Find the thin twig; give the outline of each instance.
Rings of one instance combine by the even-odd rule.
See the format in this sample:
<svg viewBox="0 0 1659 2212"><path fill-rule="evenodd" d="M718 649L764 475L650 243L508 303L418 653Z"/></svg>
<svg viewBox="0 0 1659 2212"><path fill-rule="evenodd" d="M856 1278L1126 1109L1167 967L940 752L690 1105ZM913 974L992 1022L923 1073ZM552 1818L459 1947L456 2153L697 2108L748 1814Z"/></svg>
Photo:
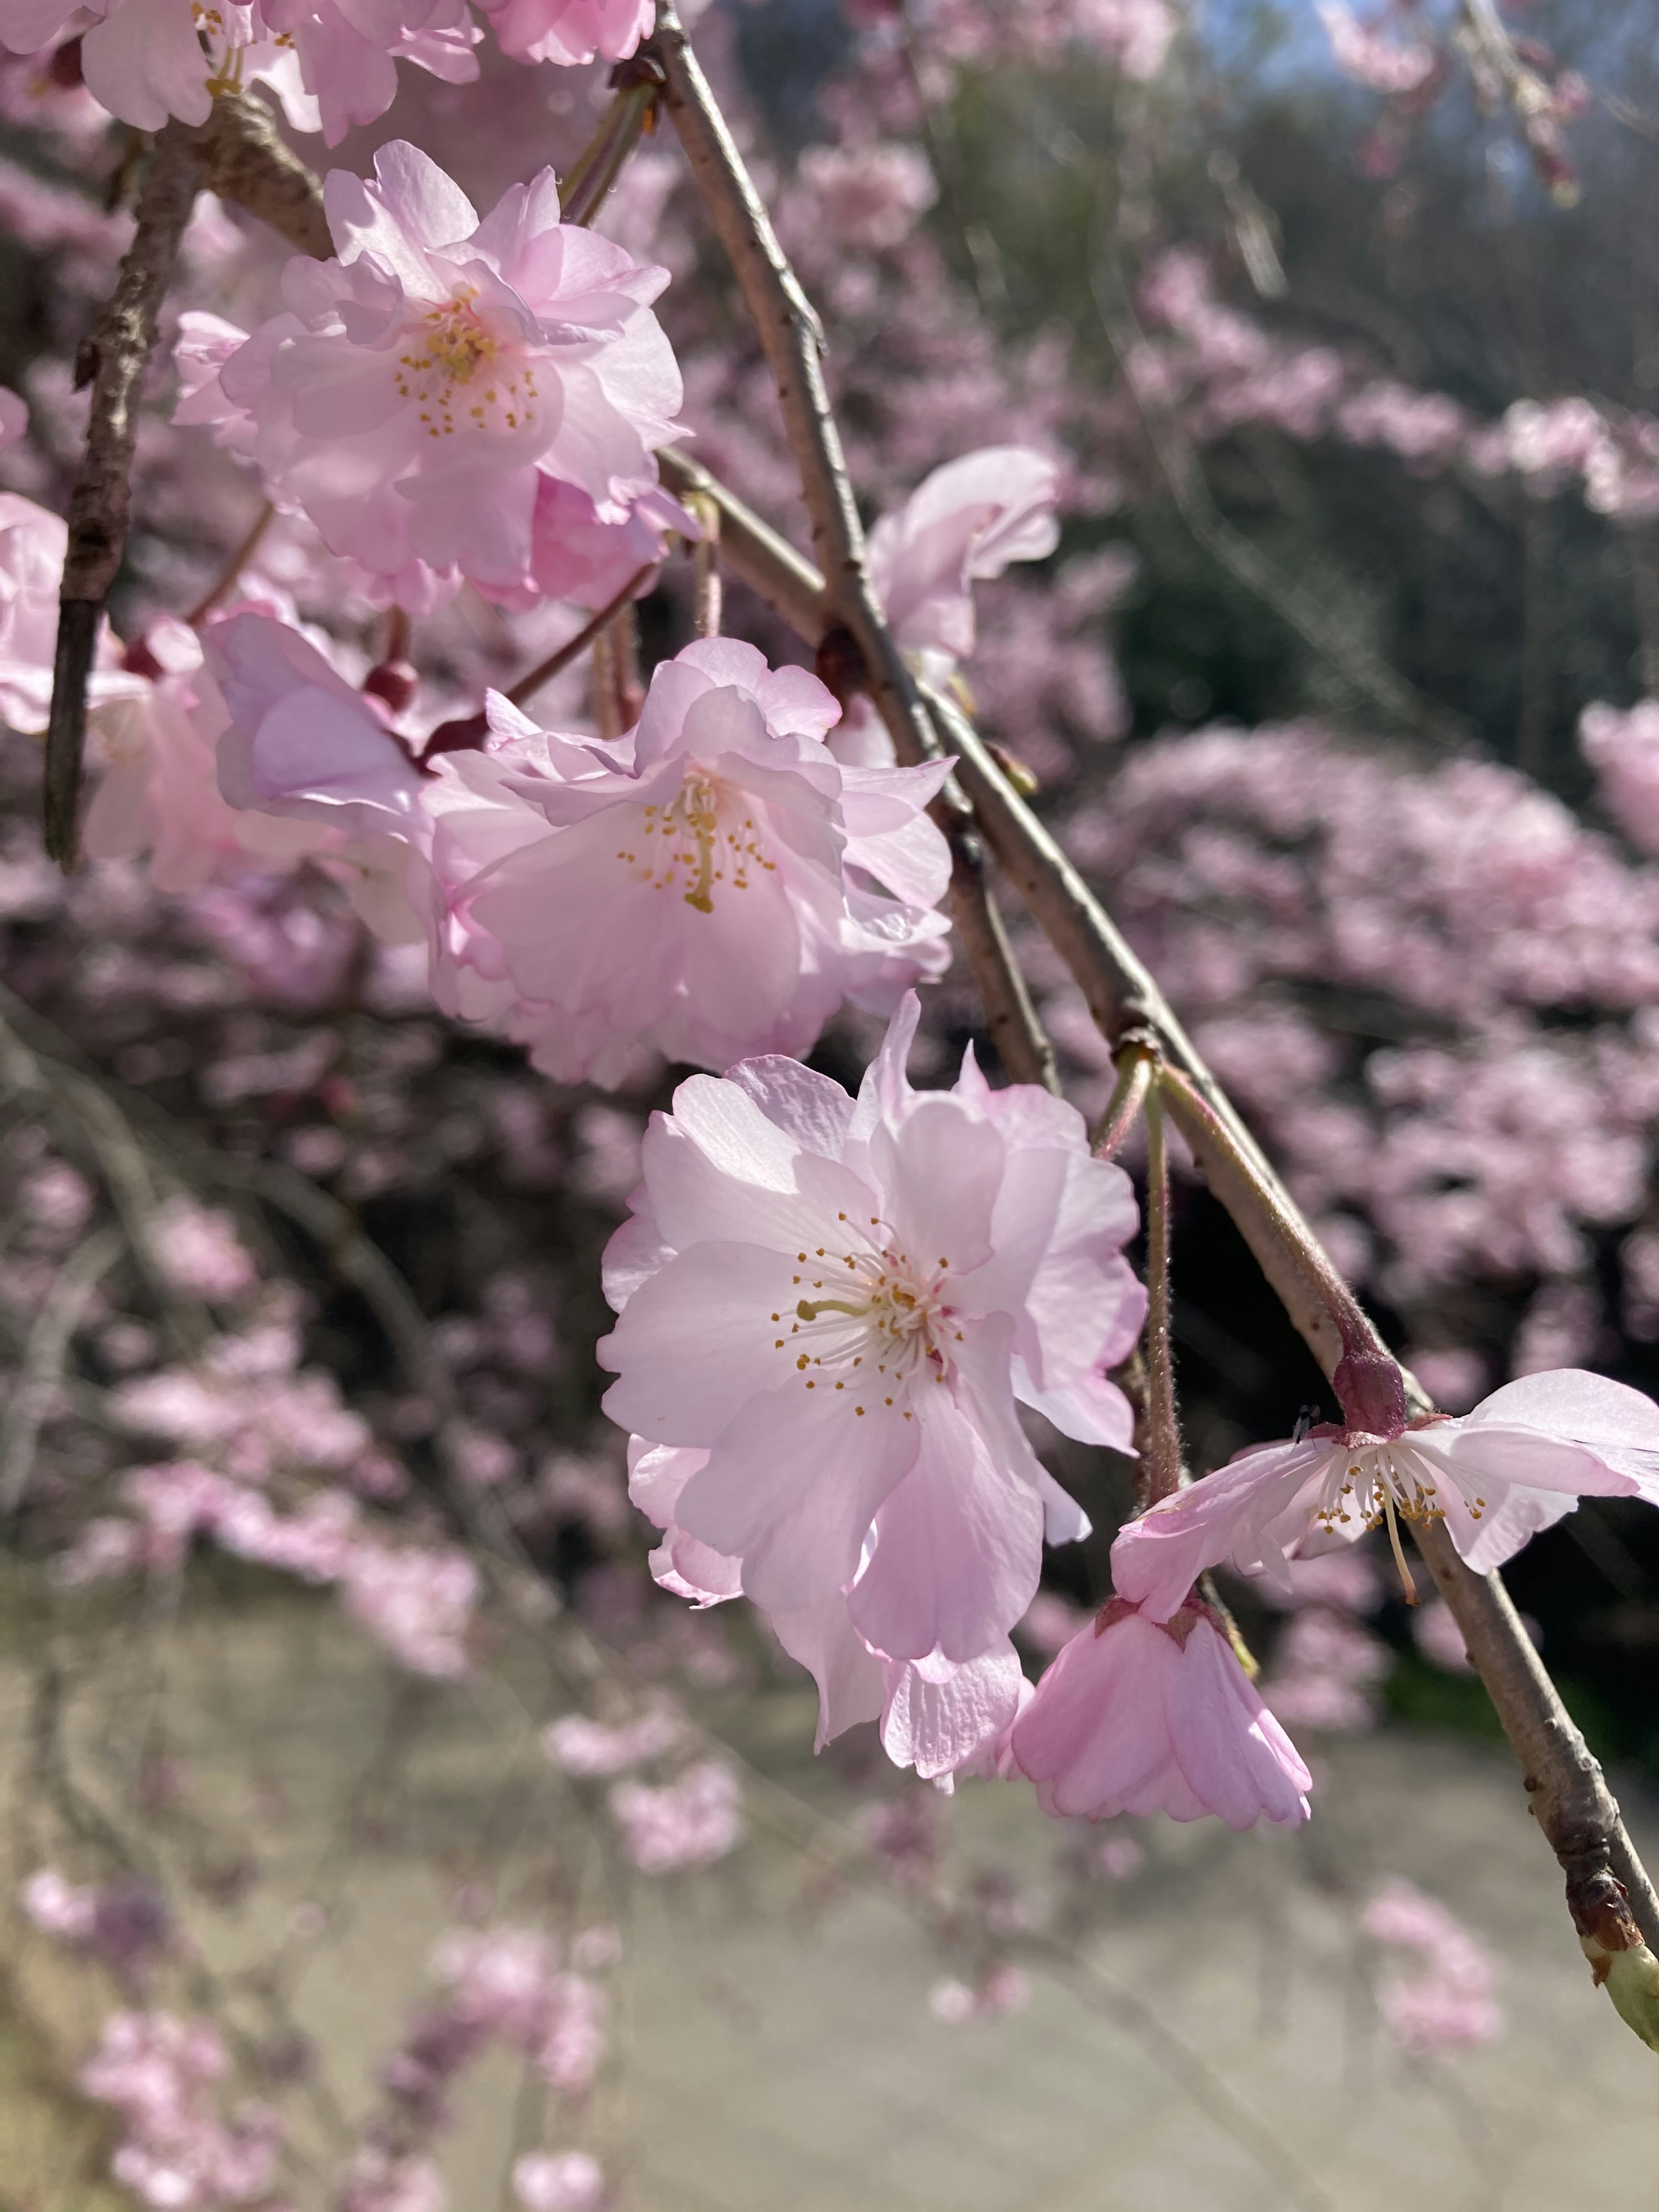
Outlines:
<svg viewBox="0 0 1659 2212"><path fill-rule="evenodd" d="M548 682L578 657L629 604L637 592L659 564L650 561L638 568L617 593L576 633L508 690L504 695L514 705L522 707Z"/></svg>
<svg viewBox="0 0 1659 2212"><path fill-rule="evenodd" d="M659 72L649 60L637 57L619 65L611 79L617 94L592 140L574 162L561 194L561 221L580 228L591 225L641 136L653 129L661 80Z"/></svg>
<svg viewBox="0 0 1659 2212"><path fill-rule="evenodd" d="M191 629L200 628L212 611L229 595L274 520L276 509L270 500L264 502L252 524L227 560L210 589L184 618Z"/></svg>
<svg viewBox="0 0 1659 2212"><path fill-rule="evenodd" d="M158 134L138 198L134 240L123 259L112 298L77 366L77 380L93 385L84 460L70 495L51 710L46 738L44 801L46 852L67 871L75 865L88 683L106 599L121 563L130 517L131 471L136 441L135 403L157 337L159 314L196 195L200 168L194 132L171 122Z"/></svg>
<svg viewBox="0 0 1659 2212"><path fill-rule="evenodd" d="M730 259L778 390L823 574L826 621L844 624L862 658L864 679L902 763L915 763L933 756L936 744L916 684L886 626L866 573L864 537L823 374L823 328L778 241L768 215L680 24L672 0L659 0L656 31L647 50L665 72L664 105L675 126L717 234Z"/></svg>
<svg viewBox="0 0 1659 2212"><path fill-rule="evenodd" d="M30 1329L23 1358L21 1376L12 1392L0 1433L0 1523L9 1519L21 1504L27 1488L41 1428L63 1374L69 1347L101 1280L125 1247L120 1231L107 1224L89 1235L68 1255Z"/></svg>

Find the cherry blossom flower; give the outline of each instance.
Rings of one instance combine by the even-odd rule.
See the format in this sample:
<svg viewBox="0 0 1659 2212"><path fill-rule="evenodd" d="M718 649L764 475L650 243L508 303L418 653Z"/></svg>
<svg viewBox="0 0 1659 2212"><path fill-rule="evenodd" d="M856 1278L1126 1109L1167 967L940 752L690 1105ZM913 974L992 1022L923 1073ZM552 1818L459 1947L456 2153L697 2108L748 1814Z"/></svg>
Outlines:
<svg viewBox="0 0 1659 2212"><path fill-rule="evenodd" d="M605 1401L612 1418L633 1430L630 1492L665 1537L653 1563L658 1580L702 1603L745 1592L769 1613L783 1644L819 1680L822 1742L855 1720L879 1716L889 1754L931 1775L956 1770L1015 1716L1022 1676L1007 1636L1036 1594L1042 1543L1086 1534L1088 1522L1038 1463L1017 1419L1016 1400L1036 1407L1071 1436L1127 1449L1132 1428L1127 1405L1104 1375L1135 1341L1146 1301L1121 1252L1137 1218L1127 1178L1090 1156L1080 1116L1030 1086L991 1091L969 1056L951 1092L914 1093L902 1072L918 1011L912 997L897 1013L855 1103L828 1079L780 1058L744 1063L722 1081L693 1078L647 1129L633 1218L608 1248L605 1286L620 1321L599 1355L621 1376Z"/></svg>
<svg viewBox="0 0 1659 2212"><path fill-rule="evenodd" d="M1492 1393L1466 1416L1422 1419L1393 1437L1349 1434L1324 1424L1303 1439L1250 1448L1211 1476L1158 1504L1121 1530L1113 1547L1114 1585L1155 1620L1170 1618L1183 1603L1200 1573L1224 1560L1285 1589L1288 1562L1300 1547L1353 1541L1370 1528L1387 1524L1398 1553L1397 1520L1442 1519L1461 1556L1480 1573L1503 1565L1535 1533L1570 1512L1581 1495L1659 1497L1659 1407L1633 1389L1579 1370L1529 1375Z"/></svg>
<svg viewBox="0 0 1659 2212"><path fill-rule="evenodd" d="M601 522L626 524L633 503L656 489L653 448L678 436L679 371L650 305L668 279L590 230L562 224L553 171L509 189L486 220L426 155L397 141L378 152L372 181L336 170L325 179L325 204L339 258L321 264L296 256L283 277L287 311L260 327L187 396L192 419L219 417L231 442L253 449L274 498L304 510L330 548L392 589L422 575L459 574L508 599L532 592L539 474L586 493Z"/></svg>
<svg viewBox="0 0 1659 2212"><path fill-rule="evenodd" d="M582 65L599 56L614 62L630 57L654 22L654 0L478 0L504 52L521 62L550 61L563 65Z"/></svg>
<svg viewBox="0 0 1659 2212"><path fill-rule="evenodd" d="M949 880L948 848L923 811L943 781L945 765L873 770L842 766L823 744L838 708L826 688L799 668L770 671L756 648L728 639L698 640L655 671L637 730L611 746L542 734L502 704L494 726L520 742L450 771L482 797L486 778L547 827L532 841L514 826L514 848L449 892L451 913L467 937L458 959L485 981L503 973L525 1007L513 1017L515 1032L533 1036L536 1064L562 1080L617 1081L646 1050L716 1068L757 1051L806 1051L842 998L886 1014L907 985L945 966L945 918L933 910ZM446 824L453 853L498 817L457 813Z"/></svg>
<svg viewBox="0 0 1659 2212"><path fill-rule="evenodd" d="M353 125L373 121L390 106L397 90L396 61L404 58L451 82L469 82L478 75L472 49L480 36L462 0L264 0L206 15L185 0L0 0L0 46L26 54L49 45L71 29L82 30L82 69L87 88L109 112L138 129L158 131L171 115L192 125L207 121L215 93L264 80L274 85L295 128L322 131L334 145Z"/></svg>
<svg viewBox="0 0 1659 2212"><path fill-rule="evenodd" d="M1059 541L1054 510L1058 475L1055 465L1030 447L1000 446L973 452L933 471L897 513L881 517L869 535L868 562L871 583L900 647L914 666L937 684L946 682L975 641L972 584L1000 575L1011 562L1046 558ZM848 761L891 762L891 743L867 700L859 698L831 745Z"/></svg>
<svg viewBox="0 0 1659 2212"><path fill-rule="evenodd" d="M67 529L63 520L19 495L0 492L0 720L14 730L32 733L45 730L50 708L58 613L58 594L67 544ZM94 705L112 698L142 696L145 680L120 670L118 648L102 623L88 696Z"/></svg>
<svg viewBox="0 0 1659 2212"><path fill-rule="evenodd" d="M1161 1810L1182 1821L1213 1813L1241 1832L1261 1820L1291 1827L1308 1816L1309 1771L1239 1665L1217 1618L1202 1604L1186 1602L1162 1623L1120 1596L1060 1652L1009 1732L1008 1753L1012 1768L1036 1784L1039 1802L1051 1814L1099 1819Z"/></svg>
<svg viewBox="0 0 1659 2212"><path fill-rule="evenodd" d="M27 434L28 427L28 411L27 404L17 393L6 387L0 387L0 452L3 452L12 446L21 441Z"/></svg>

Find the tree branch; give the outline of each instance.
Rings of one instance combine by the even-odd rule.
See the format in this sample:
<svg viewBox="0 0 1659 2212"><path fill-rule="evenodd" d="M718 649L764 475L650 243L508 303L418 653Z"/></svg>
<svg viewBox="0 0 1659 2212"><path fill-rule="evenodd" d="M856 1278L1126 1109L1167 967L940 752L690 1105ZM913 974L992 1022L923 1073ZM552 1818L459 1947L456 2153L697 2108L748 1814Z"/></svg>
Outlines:
<svg viewBox="0 0 1659 2212"><path fill-rule="evenodd" d="M121 564L130 516L130 476L136 440L135 402L156 339L159 313L194 202L199 172L195 132L172 122L157 136L137 201L136 236L121 264L113 296L77 366L77 381L93 386L83 465L70 496L52 702L46 745L45 830L47 853L68 872L75 863L88 683L107 595Z"/></svg>

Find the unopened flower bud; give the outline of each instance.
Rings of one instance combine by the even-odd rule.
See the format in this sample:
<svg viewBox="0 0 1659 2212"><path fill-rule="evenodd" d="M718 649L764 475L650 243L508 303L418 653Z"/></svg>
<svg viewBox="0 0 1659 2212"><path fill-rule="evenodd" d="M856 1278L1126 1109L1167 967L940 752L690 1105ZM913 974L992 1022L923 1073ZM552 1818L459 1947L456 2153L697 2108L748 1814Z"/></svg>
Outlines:
<svg viewBox="0 0 1659 2212"><path fill-rule="evenodd" d="M1338 1364L1332 1378L1348 1431L1382 1437L1398 1437L1406 1428L1408 1413L1402 1375L1397 1362L1381 1351L1348 1350Z"/></svg>
<svg viewBox="0 0 1659 2212"><path fill-rule="evenodd" d="M416 669L407 660L395 659L380 662L368 671L362 684L362 691L384 702L395 717L405 712L415 696L419 680Z"/></svg>

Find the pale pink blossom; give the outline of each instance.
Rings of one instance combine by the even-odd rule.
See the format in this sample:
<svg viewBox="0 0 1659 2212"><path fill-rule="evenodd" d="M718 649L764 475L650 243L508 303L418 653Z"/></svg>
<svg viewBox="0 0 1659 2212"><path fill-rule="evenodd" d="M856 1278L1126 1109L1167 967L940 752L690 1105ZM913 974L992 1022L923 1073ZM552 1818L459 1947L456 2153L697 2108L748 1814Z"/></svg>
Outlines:
<svg viewBox="0 0 1659 2212"><path fill-rule="evenodd" d="M1024 2009L1029 2005L1030 1991L1027 1977L1016 1966L1004 1962L992 1968L973 1986L954 1978L940 1980L929 1993L929 2009L941 2024L955 2027L976 2025Z"/></svg>
<svg viewBox="0 0 1659 2212"><path fill-rule="evenodd" d="M887 251L902 243L938 198L938 188L927 160L916 148L899 144L880 143L858 146L821 146L806 149L799 162L799 204L792 210L797 222L825 228L837 244L857 250Z"/></svg>
<svg viewBox="0 0 1659 2212"><path fill-rule="evenodd" d="M633 1723L612 1727L579 1715L567 1715L548 1725L541 1733L542 1747L551 1761L572 1775L582 1777L612 1777L676 1747L685 1735L685 1722L671 1706L647 1707Z"/></svg>
<svg viewBox="0 0 1659 2212"><path fill-rule="evenodd" d="M284 2133L279 2118L264 2106L245 2103L227 2124L215 2112L212 2088L228 2069L226 2054L217 2031L205 2022L181 2021L165 2012L123 2012L106 2019L99 2046L80 2071L80 2084L87 2095L113 2108L124 2126L109 2165L112 2178L157 2212L191 2212L253 2203L267 2197L276 2176Z"/></svg>
<svg viewBox="0 0 1659 2212"><path fill-rule="evenodd" d="M0 387L0 453L26 438L28 428L28 410L26 403L17 393L6 387Z"/></svg>
<svg viewBox="0 0 1659 2212"><path fill-rule="evenodd" d="M975 634L973 585L1000 575L1012 562L1044 558L1055 549L1059 535L1054 510L1059 472L1054 464L1030 447L1006 447L976 450L933 471L900 510L879 519L869 535L868 562L871 583L900 647L915 668L937 684L947 684L958 662L972 653ZM892 742L867 698L860 696L830 741L834 750L848 763L891 763Z"/></svg>
<svg viewBox="0 0 1659 2212"><path fill-rule="evenodd" d="M1121 1255L1137 1218L1127 1177L1091 1157L1080 1115L1032 1086L991 1091L969 1056L952 1091L913 1092L903 1069L918 1012L913 998L900 1011L855 1102L827 1079L780 1058L744 1063L723 1080L692 1078L648 1127L633 1217L607 1248L606 1291L620 1317L599 1357L619 1373L605 1409L635 1435L632 1494L666 1536L655 1571L669 1585L711 1600L742 1589L771 1614L786 1646L818 1675L827 1732L879 1711L890 1740L930 1747L930 1771L957 1765L1016 1705L1020 1670L1006 1638L1036 1594L1042 1542L1085 1534L1087 1521L1036 1461L1018 1419L1017 1401L1036 1407L1069 1435L1124 1449L1132 1433L1127 1404L1105 1376L1136 1339L1145 1296Z"/></svg>
<svg viewBox="0 0 1659 2212"><path fill-rule="evenodd" d="M62 519L18 495L0 492L0 720L15 731L32 733L45 730L50 708L58 615L58 595L67 543L67 528ZM121 671L118 648L106 623L101 623L88 696L94 705L113 698L141 696L147 687L143 678Z"/></svg>
<svg viewBox="0 0 1659 2212"><path fill-rule="evenodd" d="M478 1568L465 1553L453 1547L422 1548L362 1542L352 1547L341 1577L347 1610L385 1644L400 1663L411 1672L439 1679L452 1679L465 1673L469 1663L465 1643L481 1592Z"/></svg>
<svg viewBox="0 0 1659 2212"><path fill-rule="evenodd" d="M1602 800L1620 826L1640 851L1650 854L1659 853L1659 699L1644 699L1626 711L1599 702L1587 708L1581 717L1578 742L1586 758L1597 771Z"/></svg>
<svg viewBox="0 0 1659 2212"><path fill-rule="evenodd" d="M1000 576L1012 562L1043 559L1059 543L1054 509L1059 471L1052 461L1030 448L1014 446L975 451L933 471L897 513L880 518L871 532L868 552L870 578L896 640L908 654L939 654L952 661L968 656L975 642L972 584Z"/></svg>
<svg viewBox="0 0 1659 2212"><path fill-rule="evenodd" d="M658 1787L631 1781L615 1784L606 1800L619 1828L623 1854L644 1873L660 1874L708 1863L728 1854L741 1840L746 1828L741 1809L741 1788L736 1771L723 1760L708 1759L689 1767L675 1782Z"/></svg>
<svg viewBox="0 0 1659 2212"><path fill-rule="evenodd" d="M889 1012L907 985L944 968L945 919L935 910L949 878L949 850L924 811L943 779L942 765L885 769L843 767L823 742L839 710L826 688L799 668L770 671L756 648L730 639L699 640L654 672L638 728L610 746L538 732L502 704L495 726L519 736L489 757L456 755L451 788L467 784L482 811L447 816L440 866L459 945L455 962L483 992L502 975L518 1000L508 1026L533 1043L536 1064L562 1080L618 1081L647 1052L720 1068L753 1051L806 1051L844 996L872 1012ZM496 839L465 881L465 848L480 836ZM526 837L526 811L543 830Z"/></svg>
<svg viewBox="0 0 1659 2212"><path fill-rule="evenodd" d="M392 587L422 570L457 574L510 599L531 592L539 473L585 492L604 522L626 523L632 504L656 489L653 448L679 435L680 374L650 305L668 279L590 230L562 224L553 171L511 188L483 222L453 181L417 149L397 141L379 151L372 181L337 169L327 176L324 200L339 258L322 264L296 256L283 276L287 311L258 330L191 394L191 415L206 417L216 389L239 445L254 424L253 450L275 498L305 510L331 550Z"/></svg>
<svg viewBox="0 0 1659 2212"><path fill-rule="evenodd" d="M322 129L331 145L353 125L373 121L391 104L397 89L396 62L402 58L449 82L469 82L478 75L472 48L479 35L462 0L263 0L206 15L182 0L0 0L0 46L23 54L46 46L68 32L82 32L82 65L86 88L109 112L138 129L158 131L171 115L192 125L206 122L216 90L264 80L279 94L291 122L302 130Z"/></svg>
<svg viewBox="0 0 1659 2212"><path fill-rule="evenodd" d="M518 2159L512 2172L513 2190L524 2212L600 2212L609 2199L602 2168L591 2154L576 2149L553 2153L532 2153Z"/></svg>
<svg viewBox="0 0 1659 2212"><path fill-rule="evenodd" d="M1237 1831L1262 1820L1292 1827L1308 1816L1309 1771L1238 1662L1217 1619L1206 1606L1188 1602L1161 1624L1120 1597L1061 1650L1009 1732L1008 1752L1012 1768L1036 1784L1040 1804L1052 1814L1102 1820L1123 1813L1164 1812L1181 1821L1214 1813Z"/></svg>
<svg viewBox="0 0 1659 2212"><path fill-rule="evenodd" d="M203 1207L186 1197L176 1196L160 1206L149 1226L149 1243L154 1258L173 1288L213 1300L232 1299L252 1289L257 1279L256 1265L238 1236L234 1217L224 1210Z"/></svg>
<svg viewBox="0 0 1659 2212"><path fill-rule="evenodd" d="M1639 1392L1580 1370L1526 1376L1491 1395L1465 1417L1430 1416L1389 1437L1345 1432L1323 1425L1302 1440L1255 1447L1124 1527L1113 1547L1114 1584L1155 1620L1172 1615L1202 1572L1224 1560L1284 1589L1290 1559L1299 1548L1353 1541L1372 1527L1429 1517L1443 1520L1461 1556L1480 1573L1503 1565L1535 1533L1571 1510L1580 1495L1645 1496L1659 1503L1659 1407Z"/></svg>
<svg viewBox="0 0 1659 2212"><path fill-rule="evenodd" d="M504 52L522 62L550 61L564 65L582 65L599 56L614 62L631 56L654 21L653 0L478 0Z"/></svg>
<svg viewBox="0 0 1659 2212"><path fill-rule="evenodd" d="M1382 2021L1394 2039L1418 2056L1434 2057L1494 2040L1503 2033L1505 2017L1491 1996L1497 1974L1491 1956L1447 1908L1400 1877L1385 1883L1363 1911L1359 1925L1376 1942L1419 1954L1416 1972L1384 1974L1376 1994Z"/></svg>
<svg viewBox="0 0 1659 2212"><path fill-rule="evenodd" d="M1374 1727L1381 1716L1376 1686L1392 1671L1395 1661L1387 1644L1358 1623L1316 1606L1296 1613L1279 1638L1273 1652L1271 1668L1258 1686L1263 1700L1278 1719L1286 1726L1330 1732L1361 1732Z"/></svg>
<svg viewBox="0 0 1659 2212"><path fill-rule="evenodd" d="M1317 0L1317 12L1330 40L1333 58L1343 73L1374 90L1390 94L1409 94L1420 88L1433 73L1437 61L1432 49L1419 40L1397 41L1358 20L1340 0Z"/></svg>

